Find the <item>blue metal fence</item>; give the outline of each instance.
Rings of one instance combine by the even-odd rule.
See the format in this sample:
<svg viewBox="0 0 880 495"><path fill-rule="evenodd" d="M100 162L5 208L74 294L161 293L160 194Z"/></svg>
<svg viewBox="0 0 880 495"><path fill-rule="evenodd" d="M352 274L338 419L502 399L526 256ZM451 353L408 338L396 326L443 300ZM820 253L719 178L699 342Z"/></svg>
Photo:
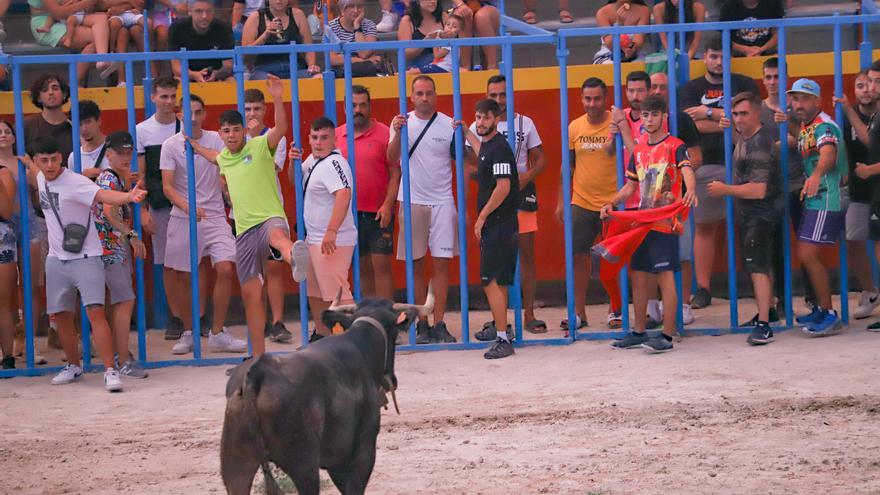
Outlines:
<svg viewBox="0 0 880 495"><path fill-rule="evenodd" d="M779 30L780 88L786 88L786 28L834 26L834 89L837 96L843 93L841 34L842 26L861 26L866 34L868 25L880 21L880 14L738 22L564 29L555 34L503 15L503 35L499 37L441 40L260 46L203 52L153 52L94 55L0 56L0 63L12 66L17 152L24 155L24 139L21 70L26 66L57 64L69 66L72 102L77 102L76 64L103 61L123 61L128 82L126 93L129 132L136 134L134 75L134 63L143 63L147 73L144 79L145 115L150 115L149 93L151 84L150 61L180 60L184 75L191 59L233 59L239 110L243 109L244 56L259 54L289 54L291 67L296 67L296 55L305 52L323 53L327 61L331 51L344 54L344 102L351 102L352 90L351 56L359 50L393 51L397 53L399 105L400 114L408 113L404 49L452 46L453 119L463 121L459 47L501 46L507 86L507 119L512 127L515 110L513 48L520 45L555 45L559 76L561 163L564 210L565 295L570 328L575 329L574 280L571 222L571 166L569 154L568 40L572 38L613 36L614 104L622 106L621 86L620 35L667 32L670 108L676 108L677 80L687 78L687 50L681 49L676 70L675 46L684 47L686 33L696 31L721 31L724 41L724 112L730 114L730 32L742 28L774 28ZM487 346L483 343L471 342L469 324L467 241L463 133L456 132L455 161L460 253L461 343L415 345L415 331L412 327L401 350L473 349ZM44 374L57 371L59 367L36 367L32 315L29 234L26 208L22 206L21 245L24 322L26 333L26 368L0 371L0 377ZM147 368L183 365L208 365L239 362L241 357L203 358L199 340L196 336L192 359L150 361L147 351L143 260L136 261L138 357ZM407 302L415 302L413 264L411 244L412 228L407 129L401 129L401 159ZM519 277L510 294L516 311L516 333L519 346L568 344L580 339L605 339L619 336L629 330L628 310L624 311L624 325L622 331L600 332L579 332L572 330L566 338L523 340ZM711 334L748 331L737 326L737 286L732 199L727 199L727 235L730 306L730 328L691 329L684 334ZM190 225L193 334L199 336L199 293L195 201L190 201ZM791 308L791 253L790 224L787 204L783 234L786 308ZM302 148L299 86L295 74L290 89L293 145ZM301 162L294 165L298 238L304 237L302 179ZM332 70L324 72L325 110L335 115L336 96ZM302 342L308 341L308 308L304 282L299 291ZM182 88L185 132L191 133L190 105L190 81L183 77ZM195 197L193 150L187 144L188 195ZM727 181L732 179L731 155L732 137L729 128L724 135ZM840 287L846 295L846 244L840 240ZM76 104L70 106L75 151L79 149L79 116ZM346 104L346 120L349 150L354 150L354 133L351 106ZM90 363L87 318L83 318L84 367L95 369ZM860 47L862 66L870 63L872 46L866 35ZM618 185L623 183L623 147L618 137ZM359 256L353 257L354 291L359 298ZM21 206L27 204L27 184L21 179L18 192ZM787 147L782 147L782 173L787 177ZM621 281L625 310L627 305L627 277L623 275ZM134 207L135 229L140 233L140 207ZM847 297L841 297L843 321L848 319ZM676 112L670 111L672 131L678 127ZM74 170L80 170L80 153L74 153ZM353 170L357 165L353 152L349 153ZM353 189L352 210L356 209L356 189ZM524 34L517 36L505 35L509 29ZM785 106L785 91L780 91L780 104ZM780 133L787 134L787 123L781 123ZM19 163L20 177L25 177L24 165ZM507 133L513 148L515 132ZM787 325L792 325L792 311L788 311ZM131 170L138 170L135 156ZM677 286L681 291L680 273Z"/></svg>

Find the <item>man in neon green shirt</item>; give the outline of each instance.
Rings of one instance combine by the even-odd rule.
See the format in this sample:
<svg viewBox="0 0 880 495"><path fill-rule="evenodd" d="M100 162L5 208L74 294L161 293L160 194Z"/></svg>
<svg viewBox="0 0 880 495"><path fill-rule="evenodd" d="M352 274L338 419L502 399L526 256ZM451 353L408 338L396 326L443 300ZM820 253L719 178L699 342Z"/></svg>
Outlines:
<svg viewBox="0 0 880 495"><path fill-rule="evenodd" d="M221 175L225 178L235 212L236 236L236 269L241 287L247 322L251 336L254 357L265 353L264 333L266 316L262 298L263 262L270 254L291 264L295 283L306 279L309 262L307 245L301 240L292 243L286 217L279 195L276 176L275 150L287 130L287 118L282 98L283 85L278 78L271 76L267 81L268 92L273 98L276 126L265 134L246 141L246 129L241 114L234 110L225 111L220 118L220 134L226 147L220 152L204 148L192 141L193 150L219 166Z"/></svg>

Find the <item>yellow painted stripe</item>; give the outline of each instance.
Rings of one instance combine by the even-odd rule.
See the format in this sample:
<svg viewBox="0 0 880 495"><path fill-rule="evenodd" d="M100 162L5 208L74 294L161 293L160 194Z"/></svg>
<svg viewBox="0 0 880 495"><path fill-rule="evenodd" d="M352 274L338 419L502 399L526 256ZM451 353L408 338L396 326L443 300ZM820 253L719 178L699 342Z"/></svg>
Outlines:
<svg viewBox="0 0 880 495"><path fill-rule="evenodd" d="M812 77L834 74L834 58L830 53L788 55L789 78ZM558 67L516 68L514 78L517 91L544 90L558 89L559 73ZM192 84L191 91L213 105L236 105L235 82ZM126 99L125 88L85 88L80 90L80 99L92 99L104 110L124 110L128 108ZM599 77L611 85L613 78L613 68L610 64L569 66L568 81L569 88L579 88L584 79L592 76ZM355 83L369 88L374 99L398 98L397 77L356 78ZM492 71L462 72L461 85L463 94L484 94L487 77L497 73ZM732 71L758 79L761 75L761 66L766 57L752 58L737 58L732 61ZM321 80L300 80L300 101L305 102L323 102L323 85ZM860 70L858 51L845 51L843 55L843 74L854 74ZM438 95L450 95L452 91L452 79L450 74L435 74L431 77L437 82ZM0 97L0 115L12 115L14 106L12 92L1 92ZM703 61L692 61L690 66L693 78L706 72ZM644 63L623 64L623 79L629 72L644 69ZM27 91L22 96L25 114L38 111L30 102ZM139 85L135 91L135 108L143 108L143 89ZM337 99L342 99L344 92L344 81L336 80ZM265 88L261 81L247 81L246 88ZM880 49L874 51L872 59L880 58ZM407 89L415 76L407 76ZM285 95L289 95L289 86L285 82Z"/></svg>

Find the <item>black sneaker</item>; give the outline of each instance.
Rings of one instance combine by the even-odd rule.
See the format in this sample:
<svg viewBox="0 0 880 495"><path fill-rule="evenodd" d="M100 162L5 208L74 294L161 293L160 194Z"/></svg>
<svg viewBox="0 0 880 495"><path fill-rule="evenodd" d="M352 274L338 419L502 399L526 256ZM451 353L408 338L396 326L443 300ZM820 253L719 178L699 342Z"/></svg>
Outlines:
<svg viewBox="0 0 880 495"><path fill-rule="evenodd" d="M318 333L316 329L313 329L311 334L310 334L308 342L311 343L317 342L319 340L324 339L322 338L326 337Z"/></svg>
<svg viewBox="0 0 880 495"><path fill-rule="evenodd" d="M416 344L427 344L431 343L431 329L427 322L423 320L419 320L416 326Z"/></svg>
<svg viewBox="0 0 880 495"><path fill-rule="evenodd" d="M769 311L769 322L772 323L780 321L779 314L776 308L771 308ZM753 327L757 326L759 319L759 315L755 314L749 321L744 323L739 326L743 327Z"/></svg>
<svg viewBox="0 0 880 495"><path fill-rule="evenodd" d="M10 355L6 355L0 362L0 369L15 369L15 358Z"/></svg>
<svg viewBox="0 0 880 495"><path fill-rule="evenodd" d="M641 344L641 347L649 353L664 353L673 350L673 343L667 339L661 334L649 339L645 342Z"/></svg>
<svg viewBox="0 0 880 495"><path fill-rule="evenodd" d="M171 316L166 329L164 338L167 340L179 340L183 333L183 323L181 319L173 316Z"/></svg>
<svg viewBox="0 0 880 495"><path fill-rule="evenodd" d="M646 329L648 330L652 330L660 327L664 324L663 323L662 321L655 320L649 317L646 322Z"/></svg>
<svg viewBox="0 0 880 495"><path fill-rule="evenodd" d="M769 325L765 324L756 324L750 335L747 338L747 343L751 345L764 345L774 341L773 331Z"/></svg>
<svg viewBox="0 0 880 495"><path fill-rule="evenodd" d="M485 341L487 342L495 340L497 337L497 328L495 327L494 322L489 326L484 326L481 330L475 334L475 338L480 341ZM515 341L515 333L513 329L511 324L507 324L506 333L508 340L512 342Z"/></svg>
<svg viewBox="0 0 880 495"><path fill-rule="evenodd" d="M880 332L880 321L867 325L866 330L870 332Z"/></svg>
<svg viewBox="0 0 880 495"><path fill-rule="evenodd" d="M269 337L270 341L280 343L288 343L292 341L293 337L291 333L287 330L285 325L280 321L278 321L271 325L270 330L267 334Z"/></svg>
<svg viewBox="0 0 880 495"><path fill-rule="evenodd" d="M497 338L489 350L484 353L484 359L498 359L507 357L513 355L515 352L512 343L503 339Z"/></svg>
<svg viewBox="0 0 880 495"><path fill-rule="evenodd" d="M700 287L696 292L692 298L691 305L693 309L698 309L707 307L711 305L712 299L711 294L708 289Z"/></svg>
<svg viewBox="0 0 880 495"><path fill-rule="evenodd" d="M611 346L616 349L633 349L639 347L648 340L647 333L642 333L630 332L622 338L611 343Z"/></svg>
<svg viewBox="0 0 880 495"><path fill-rule="evenodd" d="M211 332L211 324L205 316L201 316L199 320L200 324L200 333L202 337L208 337Z"/></svg>
<svg viewBox="0 0 880 495"><path fill-rule="evenodd" d="M435 322L435 325L430 329L429 334L429 338L432 342L437 343L456 343L456 338L449 333L445 322L441 321L442 322Z"/></svg>

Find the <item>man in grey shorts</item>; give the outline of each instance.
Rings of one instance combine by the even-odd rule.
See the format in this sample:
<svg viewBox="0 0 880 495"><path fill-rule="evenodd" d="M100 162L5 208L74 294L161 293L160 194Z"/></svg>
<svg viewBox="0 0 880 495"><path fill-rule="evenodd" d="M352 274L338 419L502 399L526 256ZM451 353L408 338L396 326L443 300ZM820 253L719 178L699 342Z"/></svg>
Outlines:
<svg viewBox="0 0 880 495"><path fill-rule="evenodd" d="M62 167L62 156L57 141L48 136L37 140L32 149L37 169L31 164L29 173L34 174L38 185L40 205L46 219L49 243L49 255L46 262L47 284L46 296L48 313L53 315L68 363L52 380L53 384L68 384L82 376L73 311L77 310L77 292L81 298L91 325L97 350L105 369L104 376L105 389L112 392L122 391L122 381L114 365L112 336L104 311L105 289L105 277L101 243L95 228L91 228L93 221L91 209L95 202L118 206L143 200L147 193L136 186L129 192L103 190L85 177ZM70 235L78 229L80 235Z"/></svg>
<svg viewBox="0 0 880 495"><path fill-rule="evenodd" d="M95 226L103 249L102 260L104 264L105 282L109 295L109 302L112 308L111 317L111 325L117 358L115 366L121 375L136 378L146 378L149 374L136 363L129 349L130 324L136 296L132 286L131 251L137 257L143 259L146 253L145 245L130 226L131 214L130 208L103 204L96 201L91 212L95 219ZM137 177L131 173L130 167L134 146L131 135L125 131L117 131L107 137L105 155L109 163L110 168L100 172L94 182L103 190L128 192Z"/></svg>

